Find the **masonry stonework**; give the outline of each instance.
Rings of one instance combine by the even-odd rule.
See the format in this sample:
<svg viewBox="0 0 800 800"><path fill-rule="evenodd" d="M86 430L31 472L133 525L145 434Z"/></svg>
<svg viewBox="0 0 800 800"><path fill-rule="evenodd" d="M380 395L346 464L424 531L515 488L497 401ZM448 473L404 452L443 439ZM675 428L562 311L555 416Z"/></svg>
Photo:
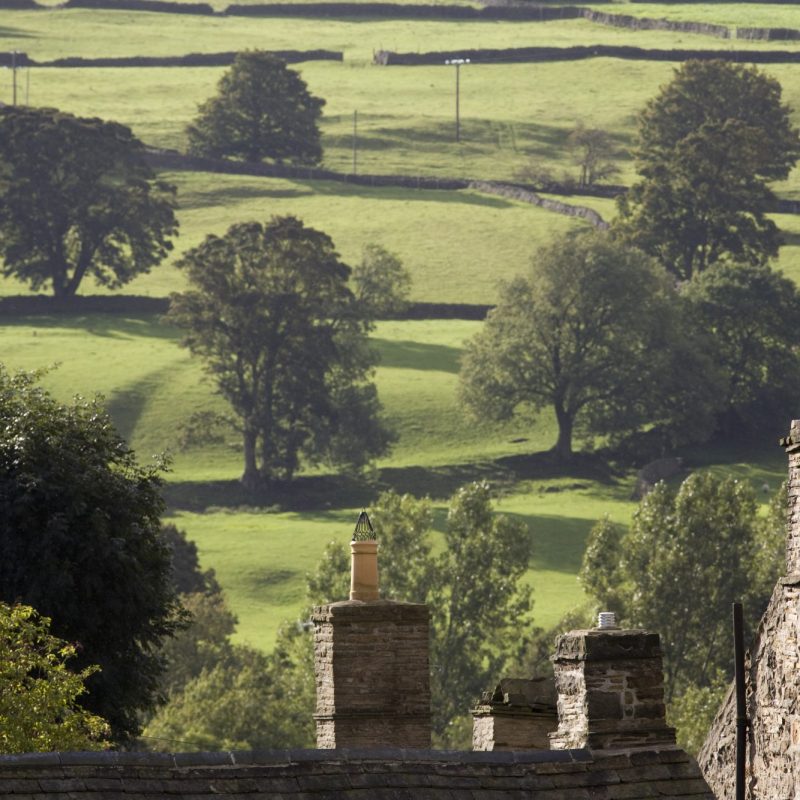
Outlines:
<svg viewBox="0 0 800 800"><path fill-rule="evenodd" d="M747 740L746 765L746 797L750 800L763 799L798 800L800 796L800 421L792 421L789 435L782 442L789 459L789 497L786 557L786 576L778 580L745 659L745 674L747 713L750 724ZM698 757L699 765L718 800L733 800L735 793L734 779L736 720L735 694L731 685Z"/></svg>
<svg viewBox="0 0 800 800"><path fill-rule="evenodd" d="M426 605L380 600L366 602L351 600L314 608L312 619L315 624L315 670L317 690L316 723L318 749L388 747L429 748L431 743L429 657L429 611Z"/></svg>
<svg viewBox="0 0 800 800"><path fill-rule="evenodd" d="M603 630L575 630L558 637L555 654L553 658L556 689L558 693L558 730L549 736L552 749L589 748L594 750L650 748L675 745L675 730L666 724L663 690L662 653L658 635L639 630Z"/></svg>
<svg viewBox="0 0 800 800"><path fill-rule="evenodd" d="M480 703L472 710L473 722L473 751L495 751L546 750L550 748L549 735L557 726L556 695L553 680L549 678L529 679L502 679L494 690L483 693Z"/></svg>

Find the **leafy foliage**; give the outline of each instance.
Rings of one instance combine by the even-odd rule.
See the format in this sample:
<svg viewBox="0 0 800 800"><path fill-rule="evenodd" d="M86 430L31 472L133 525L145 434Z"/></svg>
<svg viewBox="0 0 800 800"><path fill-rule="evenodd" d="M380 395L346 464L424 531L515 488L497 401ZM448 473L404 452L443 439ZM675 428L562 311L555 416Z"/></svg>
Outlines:
<svg viewBox="0 0 800 800"><path fill-rule="evenodd" d="M775 543L783 539L786 519L776 502L766 520L758 519L755 495L747 483L697 472L686 479L677 491L660 482L641 502L628 532L604 520L591 531L580 575L584 588L606 609L616 611L623 625L646 628L660 633L665 653L665 689L668 702L679 695L687 686L708 687L718 684L718 674L730 674L728 648L722 646L728 634L731 602L742 601L748 609L747 619L758 619L767 602L780 569L782 554Z"/></svg>
<svg viewBox="0 0 800 800"><path fill-rule="evenodd" d="M366 315L372 319L384 318L398 314L407 307L411 286L411 274L403 265L397 255L376 244L369 244L364 247L360 264L354 268L352 278L355 285L354 293L359 304L363 305Z"/></svg>
<svg viewBox="0 0 800 800"><path fill-rule="evenodd" d="M351 269L339 260L330 238L292 217L274 218L266 225L253 222L233 225L223 237L211 236L184 256L178 265L187 272L191 290L173 297L169 318L188 331L182 343L203 359L221 394L229 401L238 419L244 447L244 485L253 488L275 478L291 480L299 466L301 455L313 463L321 459L358 468L387 449L391 437L379 419L380 406L374 384L369 381L374 360L365 336L369 325L347 284Z"/></svg>
<svg viewBox="0 0 800 800"><path fill-rule="evenodd" d="M461 400L477 418L506 419L552 406L560 429L554 452L560 459L570 459L575 428L595 434L635 431L641 425L663 421L677 429L690 425L694 430L707 428L715 375L701 349L689 346L683 336L678 299L664 271L643 253L600 234L587 234L561 239L536 254L530 274L503 286L498 306L490 313L482 331L468 344L461 371Z"/></svg>
<svg viewBox="0 0 800 800"><path fill-rule="evenodd" d="M140 466L98 402L78 399L71 405L60 405L36 384L36 375L21 373L12 376L0 365L0 552L0 600L29 604L52 619L53 634L76 644L75 667L79 672L96 663L101 670L87 677L87 693L80 704L109 721L115 742L122 742L139 731L138 714L155 703L162 665L157 651L162 641L180 626L180 613L169 579L169 554L159 535L159 516L162 511L160 465Z"/></svg>
<svg viewBox="0 0 800 800"><path fill-rule="evenodd" d="M245 51L237 55L231 68L219 81L217 95L201 105L195 122L187 128L190 151L196 154L215 157L229 156L240 157L250 162L259 162L268 157L278 163L286 161L302 164L317 164L322 158L318 122L325 101L310 94L304 81L281 60L264 51Z"/></svg>
<svg viewBox="0 0 800 800"><path fill-rule="evenodd" d="M247 647L233 647L229 656L191 681L161 709L149 724L145 732L148 738L157 742L160 749L175 749L176 743L204 750L218 750L297 747L308 744L307 737L294 733L297 712L294 695L284 696L275 693L273 658ZM306 734L314 721L308 712L303 730ZM313 676L311 688L313 698Z"/></svg>
<svg viewBox="0 0 800 800"><path fill-rule="evenodd" d="M76 647L50 634L50 619L39 616L32 607L0 603L0 742L0 753L41 752L102 749L108 728L104 720L82 709L76 699L85 692L84 683L99 667L87 667L77 673L71 672L66 664L76 656Z"/></svg>
<svg viewBox="0 0 800 800"><path fill-rule="evenodd" d="M643 179L621 199L618 232L651 255L678 278L686 280L719 261L762 265L777 254L780 240L776 224L766 216L775 200L767 182L786 178L800 154L800 137L790 121L790 108L781 102L781 85L754 67L721 61L688 61L675 71L674 79L644 109L639 119L638 170Z"/></svg>
<svg viewBox="0 0 800 800"><path fill-rule="evenodd" d="M199 560L197 545L187 538L186 532L171 523L166 523L161 526L161 537L170 549L172 570L172 581L176 591L182 595L200 593L208 595L221 593L221 588L215 577L214 569L201 570Z"/></svg>
<svg viewBox="0 0 800 800"><path fill-rule="evenodd" d="M694 278L685 291L693 324L698 331L704 331L707 337L705 348L724 376L719 395L722 426L726 433L756 428L774 420L795 416L800 384L800 293L794 283L766 266L738 265L719 263Z"/></svg>
<svg viewBox="0 0 800 800"><path fill-rule="evenodd" d="M157 265L172 248L170 240L179 227L174 212L174 187L157 180L144 158L144 148L129 129L117 123L76 117L56 110L6 106L0 109L0 254L4 260L3 273L28 282L34 290L50 284L56 297L70 297L76 293L85 276L92 275L98 284L116 289Z"/></svg>

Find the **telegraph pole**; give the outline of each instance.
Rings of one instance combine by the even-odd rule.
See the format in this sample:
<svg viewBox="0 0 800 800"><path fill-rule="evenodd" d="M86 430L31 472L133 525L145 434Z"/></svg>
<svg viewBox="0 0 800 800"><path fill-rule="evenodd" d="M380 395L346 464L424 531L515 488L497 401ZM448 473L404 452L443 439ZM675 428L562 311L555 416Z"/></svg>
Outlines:
<svg viewBox="0 0 800 800"><path fill-rule="evenodd" d="M354 110L353 119L352 155L352 167L353 175L357 175L357 110Z"/></svg>
<svg viewBox="0 0 800 800"><path fill-rule="evenodd" d="M445 65L453 65L456 69L455 107L456 131L456 141L460 143L460 66L463 64L470 64L470 59L459 58L457 59L449 59L445 61Z"/></svg>
<svg viewBox="0 0 800 800"><path fill-rule="evenodd" d="M13 95L12 105L15 106L17 105L17 52L15 49L12 53L12 97Z"/></svg>

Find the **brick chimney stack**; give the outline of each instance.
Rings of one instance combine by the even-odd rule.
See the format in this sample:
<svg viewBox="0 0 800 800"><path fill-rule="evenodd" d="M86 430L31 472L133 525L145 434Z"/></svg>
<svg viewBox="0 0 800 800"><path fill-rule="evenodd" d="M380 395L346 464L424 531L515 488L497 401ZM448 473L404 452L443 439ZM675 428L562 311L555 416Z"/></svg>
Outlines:
<svg viewBox="0 0 800 800"><path fill-rule="evenodd" d="M549 736L552 749L586 748L599 750L647 748L675 745L675 730L666 724L663 694L662 652L658 635L639 630L604 629L572 631L558 637L553 658L559 722L557 731Z"/></svg>
<svg viewBox="0 0 800 800"><path fill-rule="evenodd" d="M786 552L786 576L800 576L800 420L792 420L789 435L781 440L781 444L784 448L788 457L788 522Z"/></svg>
<svg viewBox="0 0 800 800"><path fill-rule="evenodd" d="M316 724L318 749L391 747L429 749L431 742L429 654L429 609L425 605L379 599L377 560L378 544L366 513L362 513L351 545L352 563L350 600L315 607L312 617L315 626Z"/></svg>

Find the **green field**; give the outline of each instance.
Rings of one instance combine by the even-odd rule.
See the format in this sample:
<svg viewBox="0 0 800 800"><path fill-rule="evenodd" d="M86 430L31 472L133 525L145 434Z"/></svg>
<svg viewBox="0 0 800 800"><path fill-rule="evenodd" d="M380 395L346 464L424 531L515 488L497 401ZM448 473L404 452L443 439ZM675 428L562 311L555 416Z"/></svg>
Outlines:
<svg viewBox="0 0 800 800"><path fill-rule="evenodd" d="M143 460L167 450L173 463L166 490L170 516L198 542L204 567L214 567L240 620L239 639L269 649L281 621L296 619L304 603L304 579L332 537L346 542L357 513L382 487L432 496L438 509L463 481L486 477L497 486L499 509L529 522L534 552L526 578L534 588L536 624L550 626L583 598L575 579L589 527L604 514L625 523L634 509L631 472L613 473L588 460L567 472L552 465L543 453L555 440L555 422L545 413L534 424L480 425L465 418L456 401L458 362L464 341L480 329L480 323L439 320L379 323L372 338L382 360L375 377L387 417L400 436L392 453L377 464L372 483L337 477L320 468L304 472L293 496L277 496L274 508L253 509L235 483L242 466L236 443L181 451L179 428L193 411L224 407L196 361L178 346L179 334L156 316L98 315L4 319L0 328L0 358L12 368L35 368L61 362L44 380L59 397L103 392L115 422ZM616 141L620 183L634 180L631 146L637 112L671 76L674 64L606 59L536 64L473 64L461 70L462 143L454 142L454 71L446 66L378 67L371 64L374 49L413 51L544 45L624 44L645 47L785 49L787 43L749 43L688 34L631 31L577 20L541 23L215 18L186 15L55 9L35 12L0 11L0 51L16 49L42 60L65 56L173 55L247 49L341 49L345 62L307 62L296 66L314 93L327 99L322 124L325 167L345 172L353 168L353 111L358 111L357 158L358 172L508 180L532 159L560 173L576 170L565 139L577 122L608 129ZM473 191L450 192L358 187L337 183L174 172L162 175L179 187L181 233L172 259L125 288L125 292L162 297L185 286L174 260L210 232L221 233L233 222L291 213L331 235L344 260L355 264L365 243L376 242L398 253L413 275L414 300L484 303L496 300L498 283L525 269L534 251L554 236L587 223ZM18 75L21 96L31 103L127 123L148 145L183 150L185 127L224 71L216 68L34 68ZM617 3L602 10L733 25L800 27L800 7L749 4L637 5ZM686 454L690 464L728 473L775 489L785 471L782 452L770 443L762 448L700 448ZM788 238L778 265L800 282L800 216L776 215ZM764 68L783 83L785 100L800 110L800 64ZM564 199L596 208L607 220L614 216L614 201L576 197ZM800 198L798 171L777 188L782 197ZM0 101L11 100L10 72L0 73ZM24 285L4 279L0 296L25 292ZM778 420L774 438L783 433L786 421Z"/></svg>

